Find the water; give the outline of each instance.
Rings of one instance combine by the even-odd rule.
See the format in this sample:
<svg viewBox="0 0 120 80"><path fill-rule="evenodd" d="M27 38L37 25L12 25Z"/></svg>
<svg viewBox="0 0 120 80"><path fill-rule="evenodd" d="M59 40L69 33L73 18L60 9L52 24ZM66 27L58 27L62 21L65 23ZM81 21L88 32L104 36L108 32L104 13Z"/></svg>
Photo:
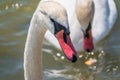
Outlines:
<svg viewBox="0 0 120 80"><path fill-rule="evenodd" d="M105 39L103 44L101 50L95 52L87 55L83 52L82 51L80 55L79 53L79 58L77 62L75 63L74 64L65 59L63 55L60 51L56 49L45 41L43 47L43 68L44 80L120 80L120 41L119 33L120 35L120 26L119 28L120 23L120 19L119 16L117 22L115 25L112 31L111 30L111 35L108 36L107 39ZM29 26L30 20L35 9L36 8L39 1L40 0L0 0L0 80L24 80L23 63L23 54L25 41L27 33ZM92 58L97 60L97 63L91 66L86 66L84 62L91 58ZM120 12L120 6L119 8L120 2L119 0L115 0L118 6Z"/></svg>

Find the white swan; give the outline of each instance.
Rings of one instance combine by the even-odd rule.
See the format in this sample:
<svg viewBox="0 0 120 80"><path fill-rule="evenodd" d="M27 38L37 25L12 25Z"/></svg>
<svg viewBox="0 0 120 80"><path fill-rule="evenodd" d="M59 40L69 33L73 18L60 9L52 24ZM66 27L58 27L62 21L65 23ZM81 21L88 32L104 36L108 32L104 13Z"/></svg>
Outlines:
<svg viewBox="0 0 120 80"><path fill-rule="evenodd" d="M42 74L41 70L42 64L42 54L39 53L41 53L40 50L42 46L42 41L44 37L44 33L48 30L57 38L60 45L63 51L67 57L67 58L73 62L75 62L77 59L77 55L75 50L71 42L71 40L69 36L69 28L68 19L66 11L58 2L50 1L41 1L38 7L33 16L31 21L29 30L26 42L24 54L24 66L25 80L41 80L42 78Z"/></svg>
<svg viewBox="0 0 120 80"><path fill-rule="evenodd" d="M91 51L96 44L97 43L107 35L108 35L114 24L116 20L117 16L117 10L114 0L74 0L68 1L70 0L65 0L67 3L68 4L62 3L62 0L59 0L62 5L66 8L68 14L68 18L70 27L70 36L73 44L76 50L76 51L80 51L84 49L89 51L89 49L86 48L90 48L90 51ZM57 47L60 48L60 47L57 40L52 35L48 30L46 34L45 33L45 38L51 43ZM83 39L83 31L84 33L86 28L87 29L89 23L91 23L91 27L92 27L91 31L92 35L91 38L92 40L89 39L89 43L86 39ZM92 13L89 15L90 14L84 14L85 12L83 11L88 10L91 8ZM87 16L88 22L80 20L80 18L85 18L83 17ZM89 20L90 16L89 18L90 15L92 16L91 20ZM90 7L89 3L91 3L92 1L91 7ZM79 13L76 16L76 14L78 11ZM85 6L88 5L89 5L89 6ZM87 24L82 24L85 23ZM91 45L86 45L89 44ZM83 9L82 7L83 5ZM70 6L71 5L73 6ZM82 15L83 14L85 15ZM52 40L49 40L50 39Z"/></svg>
<svg viewBox="0 0 120 80"><path fill-rule="evenodd" d="M60 44L62 48L68 59L69 59L74 62L74 60L75 62L77 57L76 52L73 47L71 43L70 39L66 33L67 36L64 36L64 40L62 35L64 31L69 34L69 28L70 30L70 34L72 41L73 44L76 50L79 51L83 49L83 41L84 43L84 49L89 51L93 49L93 43L96 43L107 35L111 29L117 17L117 11L116 6L114 2L114 0L42 0L39 5L33 16L30 26L26 43L25 47L24 58L24 66L25 76L25 80L40 80L42 79L42 75L41 68L42 67L40 50L39 49L41 48L42 44L42 39L44 36L44 34L48 28L50 32L47 31L47 32L45 35L46 39L57 47L60 48L59 44ZM82 6L87 5L85 6L89 5L90 7L86 7L90 13L86 13L86 14L87 15L81 17L82 13L81 15L82 8L80 6L84 5ZM87 38L83 39L83 31L85 35L85 37L89 38L88 36L92 37L91 38L87 44ZM82 21L82 17L84 20L86 16L89 15L88 18L87 22L83 20ZM55 28L57 28L53 25L59 25L59 27L56 31ZM89 35L91 34L89 30L91 30L92 34L93 35ZM88 26L91 26L91 29L89 29ZM88 28L88 32L85 30ZM90 44L90 46L86 46L89 44ZM55 33L55 37L53 36L54 34ZM58 38L58 41L55 39ZM70 29L68 26L70 25ZM57 33L59 34L56 35L56 32ZM68 19L67 16L65 15L68 15ZM66 46L62 45L65 44ZM66 54L68 53L70 53L71 54ZM94 15L93 12L93 10L94 11ZM65 10L66 8L66 12ZM67 14L66 13L67 10Z"/></svg>

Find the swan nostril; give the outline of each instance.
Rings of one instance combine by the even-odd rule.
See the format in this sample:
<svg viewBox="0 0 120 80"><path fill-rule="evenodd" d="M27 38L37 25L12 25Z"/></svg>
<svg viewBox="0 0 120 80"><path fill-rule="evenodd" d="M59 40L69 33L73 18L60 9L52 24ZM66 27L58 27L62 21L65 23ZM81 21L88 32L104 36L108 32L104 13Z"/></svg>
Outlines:
<svg viewBox="0 0 120 80"><path fill-rule="evenodd" d="M77 56L75 55L74 54L71 61L73 62L73 63L77 61Z"/></svg>

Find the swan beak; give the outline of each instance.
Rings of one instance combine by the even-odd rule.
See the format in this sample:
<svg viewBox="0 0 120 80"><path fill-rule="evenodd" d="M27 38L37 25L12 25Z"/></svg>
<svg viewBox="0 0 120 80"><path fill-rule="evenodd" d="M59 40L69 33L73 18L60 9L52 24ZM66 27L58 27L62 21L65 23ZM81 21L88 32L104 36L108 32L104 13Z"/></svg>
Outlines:
<svg viewBox="0 0 120 80"><path fill-rule="evenodd" d="M90 52L92 51L94 47L93 44L92 32L91 29L87 31L87 35L84 34L83 44L84 48L85 51Z"/></svg>
<svg viewBox="0 0 120 80"><path fill-rule="evenodd" d="M75 62L77 61L77 54L74 48L70 38L69 34L64 34L64 30L61 30L55 34L55 36L57 39L65 55L70 61Z"/></svg>

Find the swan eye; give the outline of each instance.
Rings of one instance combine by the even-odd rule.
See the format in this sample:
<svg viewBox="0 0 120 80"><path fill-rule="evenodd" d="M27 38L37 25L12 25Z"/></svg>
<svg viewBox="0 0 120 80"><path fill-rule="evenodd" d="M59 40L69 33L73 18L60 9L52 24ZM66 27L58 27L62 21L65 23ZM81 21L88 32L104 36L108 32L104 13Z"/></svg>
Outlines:
<svg viewBox="0 0 120 80"><path fill-rule="evenodd" d="M60 31L63 30L64 30L64 34L69 34L69 30L68 32L67 29L62 25L54 20L55 19L50 18L51 22L52 21L54 25L54 34L55 34Z"/></svg>

